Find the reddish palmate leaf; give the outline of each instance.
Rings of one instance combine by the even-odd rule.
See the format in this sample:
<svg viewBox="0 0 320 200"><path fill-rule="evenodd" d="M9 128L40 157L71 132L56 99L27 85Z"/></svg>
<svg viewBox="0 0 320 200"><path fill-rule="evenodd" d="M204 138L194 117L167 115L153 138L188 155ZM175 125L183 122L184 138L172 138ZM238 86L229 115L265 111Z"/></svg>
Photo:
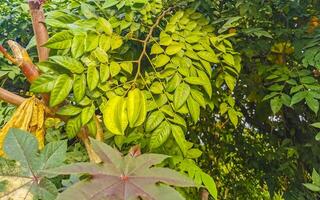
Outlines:
<svg viewBox="0 0 320 200"><path fill-rule="evenodd" d="M90 174L91 176L90 180L81 181L70 187L58 196L58 200L68 200L72 199L83 200L100 200L104 199L119 200L135 200L141 198L145 200L179 200L185 199L176 190L168 185L183 187L196 187L195 183L187 177L173 170L166 168L152 167L155 165L160 163L169 156L156 154L144 154L134 157L130 153L126 156L123 157L119 152L106 144L95 140L91 140L94 150L101 159L103 163L98 164L90 163L80 163L72 164L53 169L46 172L58 174Z"/></svg>

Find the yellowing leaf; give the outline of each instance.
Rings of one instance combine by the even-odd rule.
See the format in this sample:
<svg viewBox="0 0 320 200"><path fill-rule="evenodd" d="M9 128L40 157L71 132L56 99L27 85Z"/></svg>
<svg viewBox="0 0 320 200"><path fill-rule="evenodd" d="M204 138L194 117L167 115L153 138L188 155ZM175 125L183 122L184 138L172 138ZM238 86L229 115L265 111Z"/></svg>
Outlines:
<svg viewBox="0 0 320 200"><path fill-rule="evenodd" d="M156 43L152 45L154 46L151 47L151 54L160 54L164 52L164 51L159 44Z"/></svg>
<svg viewBox="0 0 320 200"><path fill-rule="evenodd" d="M94 65L90 65L89 67L88 65L87 78L87 84L90 91L93 91L97 86L99 82L99 73L95 66Z"/></svg>
<svg viewBox="0 0 320 200"><path fill-rule="evenodd" d="M97 48L92 52L95 57L99 60L99 62L103 63L107 63L109 59L108 54L101 48L99 47Z"/></svg>
<svg viewBox="0 0 320 200"><path fill-rule="evenodd" d="M124 71L130 73L128 74L132 74L133 66L132 62L122 62L120 65L121 67Z"/></svg>
<svg viewBox="0 0 320 200"><path fill-rule="evenodd" d="M99 47L105 51L107 52L111 47L111 37L104 34L102 34L99 39Z"/></svg>
<svg viewBox="0 0 320 200"><path fill-rule="evenodd" d="M161 67L168 63L170 61L170 57L166 55L162 54L158 56L153 60L153 64L154 64L156 68Z"/></svg>
<svg viewBox="0 0 320 200"><path fill-rule="evenodd" d="M182 49L181 45L169 45L166 49L166 54L169 55L173 55L177 53Z"/></svg>
<svg viewBox="0 0 320 200"><path fill-rule="evenodd" d="M111 39L111 49L113 50L117 49L122 46L123 42L123 41L121 37L117 35L113 35Z"/></svg>
<svg viewBox="0 0 320 200"><path fill-rule="evenodd" d="M103 115L103 117L104 123L110 132L117 135L124 135L125 130L128 125L128 121L126 107L126 102L124 98L119 96L114 96L109 100L104 108Z"/></svg>
<svg viewBox="0 0 320 200"><path fill-rule="evenodd" d="M86 84L86 79L85 74L80 74L82 75L74 75L73 92L75 99L76 102L80 102L83 98L85 94Z"/></svg>
<svg viewBox="0 0 320 200"><path fill-rule="evenodd" d="M219 60L216 55L212 52L204 51L200 51L199 53L198 51L198 56L203 59L210 62L215 63L219 63Z"/></svg>
<svg viewBox="0 0 320 200"><path fill-rule="evenodd" d="M82 56L85 51L86 38L86 34L78 34L80 35L75 35L75 37L73 39L71 49L72 56L75 58L80 58L78 57Z"/></svg>
<svg viewBox="0 0 320 200"><path fill-rule="evenodd" d="M176 111L180 109L186 101L190 93L190 86L187 84L185 83L181 83L177 88L174 94L173 100L174 106L174 107Z"/></svg>
<svg viewBox="0 0 320 200"><path fill-rule="evenodd" d="M64 56L54 56L50 57L53 61L65 68L69 70L73 73L77 73L79 74L83 72L84 71L84 67L81 62L76 59Z"/></svg>
<svg viewBox="0 0 320 200"><path fill-rule="evenodd" d="M112 26L109 21L101 17L99 17L98 20L97 28L102 30L108 35L112 35L113 31Z"/></svg>
<svg viewBox="0 0 320 200"><path fill-rule="evenodd" d="M120 65L116 62L113 62L113 60L110 64L110 73L112 77L116 76L118 73L119 75L119 73L121 69Z"/></svg>
<svg viewBox="0 0 320 200"><path fill-rule="evenodd" d="M92 118L93 117L95 112L95 107L93 103L92 105L84 108L81 113L81 124L84 125L88 123Z"/></svg>
<svg viewBox="0 0 320 200"><path fill-rule="evenodd" d="M169 46L172 42L172 38L169 36L163 36L165 37L161 37L160 40L159 44L165 46Z"/></svg>
<svg viewBox="0 0 320 200"><path fill-rule="evenodd" d="M92 51L93 50L98 47L99 41L99 36L96 32L90 31L87 33L86 46L85 51L88 52Z"/></svg>
<svg viewBox="0 0 320 200"><path fill-rule="evenodd" d="M152 113L147 119L145 129L148 133L149 132L155 129L164 119L164 114L160 111L156 111Z"/></svg>
<svg viewBox="0 0 320 200"><path fill-rule="evenodd" d="M58 33L57 33L50 38L44 46L53 49L67 49L71 47L72 40L73 36L70 31L62 31Z"/></svg>
<svg viewBox="0 0 320 200"><path fill-rule="evenodd" d="M110 75L110 71L109 66L105 64L101 64L100 67L100 79L101 83L103 83L107 81L109 79Z"/></svg>

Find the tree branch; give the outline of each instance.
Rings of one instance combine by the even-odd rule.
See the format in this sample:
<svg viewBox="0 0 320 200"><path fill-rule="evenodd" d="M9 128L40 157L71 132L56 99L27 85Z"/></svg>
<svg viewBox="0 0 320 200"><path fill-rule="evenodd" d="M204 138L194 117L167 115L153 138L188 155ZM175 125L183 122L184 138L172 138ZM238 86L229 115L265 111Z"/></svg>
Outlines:
<svg viewBox="0 0 320 200"><path fill-rule="evenodd" d="M22 104L22 102L26 100L26 99L20 96L15 94L0 87L0 99L8 103L18 106L21 104Z"/></svg>
<svg viewBox="0 0 320 200"><path fill-rule="evenodd" d="M45 25L45 19L44 12L42 8L43 1L39 1L29 0L29 7L32 20L33 29L36 40L37 45L37 49L39 60L40 61L45 61L48 59L49 55L49 49L43 46L48 40L49 36Z"/></svg>

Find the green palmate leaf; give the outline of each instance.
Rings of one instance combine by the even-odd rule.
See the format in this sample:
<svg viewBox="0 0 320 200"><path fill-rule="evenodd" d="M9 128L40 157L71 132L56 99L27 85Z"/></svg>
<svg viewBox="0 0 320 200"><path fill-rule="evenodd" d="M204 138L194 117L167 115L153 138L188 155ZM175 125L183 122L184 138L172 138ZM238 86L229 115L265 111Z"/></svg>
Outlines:
<svg viewBox="0 0 320 200"><path fill-rule="evenodd" d="M164 121L152 132L150 140L150 149L154 149L159 147L163 144L164 144L166 140L167 140L170 135L171 131L171 127L169 123L165 121Z"/></svg>
<svg viewBox="0 0 320 200"><path fill-rule="evenodd" d="M93 91L97 86L99 82L99 73L95 66L94 65L90 65L89 67L88 65L87 78L87 84L90 91Z"/></svg>
<svg viewBox="0 0 320 200"><path fill-rule="evenodd" d="M37 139L31 134L22 130L13 128L11 128L8 133L5 139L3 149L7 157L10 159L18 161L24 168L22 169L24 174L28 176L32 176L32 172L35 170L39 169L39 158L37 157L38 143Z"/></svg>
<svg viewBox="0 0 320 200"><path fill-rule="evenodd" d="M187 142L185 138L184 132L183 131L181 127L176 125L171 125L172 134L179 147L183 154L184 155L186 155L188 149L186 144Z"/></svg>
<svg viewBox="0 0 320 200"><path fill-rule="evenodd" d="M85 94L86 86L86 79L85 74L80 74L82 75L74 75L73 92L76 102L80 102L83 98Z"/></svg>
<svg viewBox="0 0 320 200"><path fill-rule="evenodd" d="M306 101L306 102L309 108L317 115L317 114L319 110L319 101L311 96L312 95L307 95L306 99L305 97Z"/></svg>
<svg viewBox="0 0 320 200"><path fill-rule="evenodd" d="M67 98L72 88L73 81L72 80L68 75L63 74L59 76L57 78L53 89L50 94L50 101L49 103L51 107L55 106L59 104L64 101L65 98Z"/></svg>
<svg viewBox="0 0 320 200"><path fill-rule="evenodd" d="M166 54L168 55L172 55L176 54L181 51L182 48L181 45L169 45L166 49Z"/></svg>
<svg viewBox="0 0 320 200"><path fill-rule="evenodd" d="M203 183L211 195L216 199L218 198L217 195L218 194L217 190L216 185L212 177L207 174L203 172L201 174L201 178Z"/></svg>
<svg viewBox="0 0 320 200"><path fill-rule="evenodd" d="M66 116L74 116L80 114L82 110L83 109L72 105L66 105L60 108L59 109L56 113L56 114Z"/></svg>
<svg viewBox="0 0 320 200"><path fill-rule="evenodd" d="M303 92L298 92L292 96L291 101L291 106L295 104L300 102L301 101L306 97L308 93L305 91L301 91Z"/></svg>
<svg viewBox="0 0 320 200"><path fill-rule="evenodd" d="M83 72L84 71L84 67L81 62L76 59L64 56L54 56L50 57L53 61L65 68L69 70L73 73L75 73L79 74Z"/></svg>
<svg viewBox="0 0 320 200"><path fill-rule="evenodd" d="M210 98L211 98L212 94L212 87L211 82L209 78L206 73L200 70L197 71L198 73L199 78L201 78L203 83L202 85L204 89Z"/></svg>
<svg viewBox="0 0 320 200"><path fill-rule="evenodd" d="M99 47L95 49L92 53L99 61L99 62L103 63L107 63L109 60L108 54L101 48Z"/></svg>
<svg viewBox="0 0 320 200"><path fill-rule="evenodd" d="M42 74L44 75L40 75L36 80L32 82L30 89L31 92L40 93L49 93L53 89L55 82L55 80L53 76Z"/></svg>
<svg viewBox="0 0 320 200"><path fill-rule="evenodd" d="M151 47L151 52L149 53L154 54L160 54L164 52L164 51L160 45L158 44L153 44L152 49Z"/></svg>
<svg viewBox="0 0 320 200"><path fill-rule="evenodd" d="M116 62L113 62L113 60L110 64L110 73L113 78L114 76L118 75L121 70L121 66Z"/></svg>
<svg viewBox="0 0 320 200"><path fill-rule="evenodd" d="M88 123L92 118L93 117L95 112L95 107L93 103L91 106L88 106L83 109L81 113L81 121L82 125L84 125Z"/></svg>
<svg viewBox="0 0 320 200"><path fill-rule="evenodd" d="M149 132L153 131L164 119L165 118L163 113L160 111L156 111L152 113L151 114L147 119L145 127L145 129L148 133Z"/></svg>
<svg viewBox="0 0 320 200"><path fill-rule="evenodd" d="M109 66L105 64L101 64L100 67L100 79L101 83L103 83L107 81L109 79L110 75L110 71Z"/></svg>
<svg viewBox="0 0 320 200"><path fill-rule="evenodd" d="M104 34L102 34L99 39L99 47L105 51L107 52L111 47L111 37Z"/></svg>
<svg viewBox="0 0 320 200"><path fill-rule="evenodd" d="M153 61L153 65L154 64L156 68L161 67L165 65L170 61L170 57L166 55L162 54L158 55Z"/></svg>
<svg viewBox="0 0 320 200"><path fill-rule="evenodd" d="M120 152L101 142L95 140L91 140L94 150L102 160L102 163L97 164L91 163L77 163L56 168L49 171L50 173L67 175L68 174L90 174L92 178L89 180L85 180L78 182L66 190L58 196L57 200L82 199L91 199L93 193L97 199L136 199L143 198L147 200L183 200L184 198L176 191L172 188L163 184L159 185L159 182L170 185L182 187L194 187L195 185L193 181L181 174L170 169L155 167L151 167L160 163L169 156L156 154L143 154L139 156L135 156L131 153L124 157L121 156Z"/></svg>
<svg viewBox="0 0 320 200"><path fill-rule="evenodd" d="M73 36L71 32L69 31L62 31L58 33L57 33L50 38L44 46L53 49L67 49L71 47Z"/></svg>
<svg viewBox="0 0 320 200"><path fill-rule="evenodd" d="M89 52L97 48L99 43L99 34L93 31L88 31L86 39L85 51L88 52Z"/></svg>
<svg viewBox="0 0 320 200"><path fill-rule="evenodd" d="M126 103L125 98L117 96L113 96L107 103L104 109L103 114L104 123L108 129L108 130L114 134L120 135L124 135L124 132L128 124L128 120L126 108Z"/></svg>
<svg viewBox="0 0 320 200"><path fill-rule="evenodd" d="M203 59L209 62L215 63L219 63L220 62L216 55L212 52L204 51L200 51L199 53L198 51L198 56Z"/></svg>
<svg viewBox="0 0 320 200"><path fill-rule="evenodd" d="M237 112L232 108L231 107L228 111L228 115L230 120L235 127L238 125L238 119Z"/></svg>
<svg viewBox="0 0 320 200"><path fill-rule="evenodd" d="M278 113L282 107L283 103L282 105L282 100L278 97L274 97L276 98L271 99L270 103L271 109L272 110L274 114Z"/></svg>
<svg viewBox="0 0 320 200"><path fill-rule="evenodd" d="M75 35L72 42L71 51L72 55L74 58L78 58L83 55L83 54L85 51L86 45L85 47L86 43L86 34L77 34L79 35Z"/></svg>
<svg viewBox="0 0 320 200"><path fill-rule="evenodd" d="M146 115L146 101L143 93L137 88L136 89L129 91L128 95L127 104L127 108L128 118L129 124L131 128L134 127L139 126L145 121Z"/></svg>
<svg viewBox="0 0 320 200"><path fill-rule="evenodd" d="M182 79L180 75L178 74L180 73L176 73L170 80L166 86L166 91L171 92L173 92L178 86L181 82Z"/></svg>
<svg viewBox="0 0 320 200"><path fill-rule="evenodd" d="M65 158L67 147L67 141L61 141L48 143L42 151L38 155L38 143L36 138L30 133L17 129L10 129L6 138L4 145L4 149L7 157L19 162L19 170L18 174L7 174L2 173L0 179L1 183L3 181L7 182L10 187L6 188L2 191L0 191L0 195L2 199L20 199L22 198L27 199L31 198L52 200L56 199L58 192L57 188L50 180L46 178L47 175L42 170L50 169L54 167L59 167L63 162Z"/></svg>
<svg viewBox="0 0 320 200"><path fill-rule="evenodd" d="M191 95L190 95L187 100L187 103L189 111L193 120L195 124L198 122L200 115L200 105L193 99Z"/></svg>
<svg viewBox="0 0 320 200"><path fill-rule="evenodd" d="M188 84L184 83L181 83L177 88L174 94L173 100L174 106L175 109L178 110L182 107L187 100L188 97L190 93L190 86Z"/></svg>
<svg viewBox="0 0 320 200"><path fill-rule="evenodd" d="M80 115L77 116L68 120L66 127L66 132L69 139L71 139L75 137L80 131L82 126L81 122L81 118Z"/></svg>
<svg viewBox="0 0 320 200"><path fill-rule="evenodd" d="M108 35L112 35L113 31L112 25L111 25L109 21L103 18L99 17L98 20L97 28L102 30Z"/></svg>
<svg viewBox="0 0 320 200"><path fill-rule="evenodd" d="M122 62L120 65L122 69L126 72L130 74L132 74L133 69L133 65L132 62Z"/></svg>

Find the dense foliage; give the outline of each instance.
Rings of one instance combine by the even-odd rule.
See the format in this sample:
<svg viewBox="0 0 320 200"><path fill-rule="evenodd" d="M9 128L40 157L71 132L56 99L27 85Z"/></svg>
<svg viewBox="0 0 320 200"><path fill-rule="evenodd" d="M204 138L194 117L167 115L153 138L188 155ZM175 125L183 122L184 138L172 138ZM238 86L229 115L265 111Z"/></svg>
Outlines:
<svg viewBox="0 0 320 200"><path fill-rule="evenodd" d="M4 59L0 59L2 80L6 88L26 96L33 94L40 96L45 93L50 93L49 107L59 116L47 117L45 123L45 147L37 157L49 156L47 151L60 151L55 167L63 163L71 164L57 169L40 171L47 168L35 167L42 181L32 184L30 191L35 199L54 199L59 191L65 191L58 198L67 199L80 189L86 192L77 197L85 199L98 189L94 186L113 178L110 174L118 175L114 170L124 171L136 162L131 154L133 146L145 153L135 159L141 159L154 154L153 161L144 166L145 171L160 167L170 175L168 167L189 176L198 188L173 188L162 184L163 189L177 198L196 199L204 198L204 188L210 193L210 199L318 199L320 188L319 178L320 164L320 138L318 118L320 94L319 72L320 1L240 0L223 1L203 0L198 1L188 0L165 1L159 0L66 1L54 0L45 3L46 23L50 37L45 46L51 49L49 61L38 62L31 34L20 34L21 29L32 32L26 5L11 0L2 5L0 24L4 29L0 34L7 39L14 39L27 49L37 66L42 72L41 76L28 87L18 69ZM106 143L91 140L95 151L108 168L100 169L101 164L87 163L92 153L86 151L79 134L85 128L90 136ZM184 184L178 180L167 181L165 173L151 181L148 187L143 183L144 192L138 194L157 194L153 188L158 181L178 186L194 186L191 182ZM3 148L10 159L19 161L24 170L23 161L12 148L14 134L9 132ZM6 122L13 109L4 102L1 106L1 123ZM111 196L116 191L122 194L126 191L113 188L98 195ZM36 155L37 141L31 137L33 147L24 147ZM17 166L11 161L3 160L3 169L9 166ZM108 145L115 147L128 156L122 157ZM1 189L10 186L8 180L1 182ZM52 176L53 171L57 174L74 174L69 176ZM110 161L109 154L115 155ZM128 188L130 194L136 194Z"/></svg>

